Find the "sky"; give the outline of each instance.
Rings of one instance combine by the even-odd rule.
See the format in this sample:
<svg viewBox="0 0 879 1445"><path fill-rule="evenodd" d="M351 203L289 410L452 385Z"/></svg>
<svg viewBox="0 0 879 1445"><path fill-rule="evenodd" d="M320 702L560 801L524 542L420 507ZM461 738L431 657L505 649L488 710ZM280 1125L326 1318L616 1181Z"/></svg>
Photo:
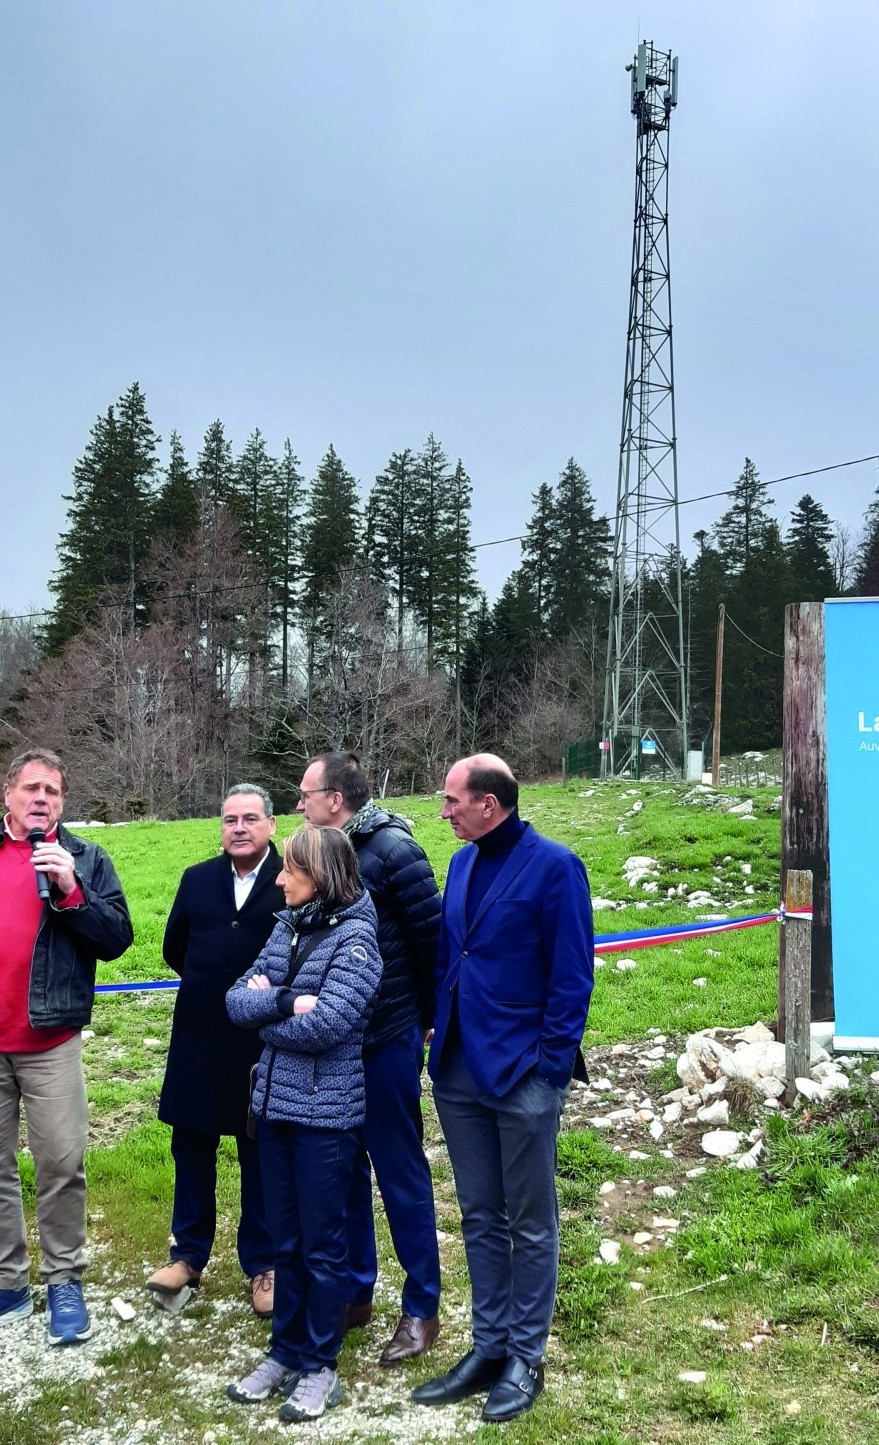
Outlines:
<svg viewBox="0 0 879 1445"><path fill-rule="evenodd" d="M600 512L615 512L633 218L635 135L626 70L641 37L680 56L679 104L671 120L669 208L680 500L733 486L747 455L765 480L879 453L877 418L877 139L875 61L879 48L879 9L874 0L742 0L734 7L670 0L245 0L28 0L0 18L0 176L0 319L5 343L0 391L0 491L4 547L0 608L13 613L45 605L74 466L96 417L138 380L163 448L176 427L193 462L208 424L220 417L237 453L257 426L276 455L288 436L308 478L331 443L366 492L394 449L419 448L431 431L473 479L473 542L521 534L538 484L555 481L571 455L587 470ZM771 488L781 527L805 491L856 532L879 481L876 461ZM480 580L493 598L521 555L517 542L478 550ZM723 499L681 507L682 546L721 515Z"/></svg>

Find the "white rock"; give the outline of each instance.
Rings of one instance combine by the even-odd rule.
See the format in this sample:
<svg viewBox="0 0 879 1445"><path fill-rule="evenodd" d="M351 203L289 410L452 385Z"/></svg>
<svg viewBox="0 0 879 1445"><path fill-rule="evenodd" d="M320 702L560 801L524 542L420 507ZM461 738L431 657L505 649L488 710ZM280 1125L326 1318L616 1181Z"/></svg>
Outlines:
<svg viewBox="0 0 879 1445"><path fill-rule="evenodd" d="M759 1068L759 1074L764 1077L774 1075L783 1081L785 1077L786 1063L786 1052L784 1043L775 1042L766 1044L765 1054Z"/></svg>
<svg viewBox="0 0 879 1445"><path fill-rule="evenodd" d="M612 1081L608 1078L605 1077L591 1081L591 1088L597 1092L605 1092L612 1091L614 1087Z"/></svg>
<svg viewBox="0 0 879 1445"><path fill-rule="evenodd" d="M772 1111L779 1110L780 1106L779 1099L775 1098L767 1098L763 1105L764 1109Z"/></svg>
<svg viewBox="0 0 879 1445"><path fill-rule="evenodd" d="M647 1060L654 1061L658 1061L664 1059L665 1055L665 1050L662 1045L658 1045L645 1053L643 1057Z"/></svg>
<svg viewBox="0 0 879 1445"><path fill-rule="evenodd" d="M609 1264L617 1264L619 1261L621 1246L619 1242L614 1240L601 1240L599 1247L599 1256L602 1261Z"/></svg>
<svg viewBox="0 0 879 1445"><path fill-rule="evenodd" d="M597 1130L611 1130L613 1127L613 1121L609 1118L601 1116L596 1116L591 1118L587 1121L591 1127Z"/></svg>
<svg viewBox="0 0 879 1445"><path fill-rule="evenodd" d="M645 1287L644 1283L639 1281L630 1281L628 1287L634 1291L643 1291Z"/></svg>
<svg viewBox="0 0 879 1445"><path fill-rule="evenodd" d="M600 897L595 897L591 900L593 912L599 911L616 910L618 906L616 901L607 899Z"/></svg>
<svg viewBox="0 0 879 1445"><path fill-rule="evenodd" d="M713 1318L707 1318L700 1321L701 1326L715 1332L725 1332L729 1326Z"/></svg>
<svg viewBox="0 0 879 1445"><path fill-rule="evenodd" d="M600 1185L598 1192L600 1196L608 1195L616 1191L617 1186L615 1181L605 1181Z"/></svg>
<svg viewBox="0 0 879 1445"><path fill-rule="evenodd" d="M825 1022L818 1022L810 1023L810 1038L816 1041L826 1049L830 1049L832 1045L832 1041L836 1030L835 1029L835 1021Z"/></svg>
<svg viewBox="0 0 879 1445"><path fill-rule="evenodd" d="M699 988L707 987L708 979L705 977L700 977L692 980L692 985Z"/></svg>
<svg viewBox="0 0 879 1445"><path fill-rule="evenodd" d="M702 1138L701 1145L703 1152L713 1157L726 1158L737 1152L740 1146L741 1136L739 1132L728 1130L718 1130L706 1133Z"/></svg>
<svg viewBox="0 0 879 1445"><path fill-rule="evenodd" d="M633 1243L638 1246L645 1245L652 1241L654 1235L649 1231L638 1231L633 1236Z"/></svg>
<svg viewBox="0 0 879 1445"><path fill-rule="evenodd" d="M773 1075L759 1077L754 1082L755 1091L763 1098L769 1100L779 1100L785 1092L785 1083Z"/></svg>
<svg viewBox="0 0 879 1445"><path fill-rule="evenodd" d="M632 1161L646 1161L650 1156L644 1152L632 1149L634 1150L629 1151L628 1158Z"/></svg>
<svg viewBox="0 0 879 1445"><path fill-rule="evenodd" d="M680 1102L674 1102L667 1105L663 1111L662 1116L662 1122L666 1125L672 1124L678 1121L681 1117L684 1108Z"/></svg>
<svg viewBox="0 0 879 1445"><path fill-rule="evenodd" d="M669 1185L660 1185L653 1188L652 1193L655 1198L660 1199L670 1199L676 1197L678 1191L673 1187Z"/></svg>
<svg viewBox="0 0 879 1445"><path fill-rule="evenodd" d="M705 1382L708 1374L704 1371L692 1370L687 1371L685 1370L678 1373L678 1380L684 1383L697 1384L701 1384Z"/></svg>
<svg viewBox="0 0 879 1445"><path fill-rule="evenodd" d="M630 959L620 959L615 962L615 967L617 971L631 971L635 969L637 965L635 960Z"/></svg>
<svg viewBox="0 0 879 1445"><path fill-rule="evenodd" d="M635 1051L632 1045L624 1043L617 1043L612 1046L610 1051L613 1056L625 1056L633 1054Z"/></svg>
<svg viewBox="0 0 879 1445"><path fill-rule="evenodd" d="M652 1223L653 1230L677 1230L680 1226L680 1220L671 1217L653 1216Z"/></svg>
<svg viewBox="0 0 879 1445"><path fill-rule="evenodd" d="M122 1321L129 1322L135 1318L136 1314L136 1310L130 1303L118 1295L111 1300L112 1307Z"/></svg>
<svg viewBox="0 0 879 1445"><path fill-rule="evenodd" d="M729 1081L725 1075L709 1084L704 1085L699 1092L699 1097L703 1103L708 1103L721 1097L726 1092Z"/></svg>
<svg viewBox="0 0 879 1445"><path fill-rule="evenodd" d="M633 1108L623 1108L609 1112L607 1118L614 1124L630 1121L636 1118L636 1114Z"/></svg>
<svg viewBox="0 0 879 1445"><path fill-rule="evenodd" d="M762 1150L762 1143L757 1145L746 1153L736 1160L736 1167L741 1170L748 1170L756 1168L759 1154Z"/></svg>
<svg viewBox="0 0 879 1445"><path fill-rule="evenodd" d="M697 1178L707 1173L707 1167L699 1165L686 1171L685 1177L691 1179Z"/></svg>
<svg viewBox="0 0 879 1445"><path fill-rule="evenodd" d="M749 799L729 809L729 813L733 815L748 816L753 814L753 801Z"/></svg>
<svg viewBox="0 0 879 1445"><path fill-rule="evenodd" d="M650 1122L648 1132L653 1139L658 1142L664 1133L664 1127L660 1121L655 1118Z"/></svg>
<svg viewBox="0 0 879 1445"><path fill-rule="evenodd" d="M655 1118L655 1114L653 1110L648 1108L640 1108L635 1112L634 1117L635 1121L641 1123L648 1123Z"/></svg>
<svg viewBox="0 0 879 1445"><path fill-rule="evenodd" d="M822 1085L808 1078L799 1077L794 1080L796 1091L809 1101L814 1101L820 1099L822 1094Z"/></svg>
<svg viewBox="0 0 879 1445"><path fill-rule="evenodd" d="M814 1066L830 1061L831 1057L830 1053L825 1049L819 1041L815 1039L810 1039L810 1064L814 1069Z"/></svg>
<svg viewBox="0 0 879 1445"><path fill-rule="evenodd" d="M80 1031L80 1037L86 1041L93 1039L95 1036L95 1030L86 1028Z"/></svg>
<svg viewBox="0 0 879 1445"><path fill-rule="evenodd" d="M845 1090L850 1088L850 1081L847 1075L839 1071L836 1071L825 1076L822 1081L822 1091L825 1097L826 1097L839 1090Z"/></svg>
<svg viewBox="0 0 879 1445"><path fill-rule="evenodd" d="M696 1113L694 1122L701 1124L712 1126L726 1125L729 1121L729 1105L727 1099L719 1099L700 1108Z"/></svg>

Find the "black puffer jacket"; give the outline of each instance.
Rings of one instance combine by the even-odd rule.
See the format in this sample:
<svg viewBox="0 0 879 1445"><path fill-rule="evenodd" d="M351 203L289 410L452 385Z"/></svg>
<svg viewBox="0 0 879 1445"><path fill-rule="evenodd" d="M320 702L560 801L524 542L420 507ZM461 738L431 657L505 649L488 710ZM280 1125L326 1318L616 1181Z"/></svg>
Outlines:
<svg viewBox="0 0 879 1445"><path fill-rule="evenodd" d="M435 1003L435 979L441 908L441 898L431 866L405 820L377 807L369 811L357 831L349 835L358 859L362 879L374 903L378 917L378 944L384 967L380 990L363 1043L366 1051L399 1035L416 1022L425 1031L433 1026Z"/></svg>

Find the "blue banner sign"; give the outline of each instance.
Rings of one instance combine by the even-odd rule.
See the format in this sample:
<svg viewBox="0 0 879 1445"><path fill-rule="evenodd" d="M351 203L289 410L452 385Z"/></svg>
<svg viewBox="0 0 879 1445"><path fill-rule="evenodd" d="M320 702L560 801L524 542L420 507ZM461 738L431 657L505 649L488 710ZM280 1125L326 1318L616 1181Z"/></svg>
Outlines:
<svg viewBox="0 0 879 1445"><path fill-rule="evenodd" d="M871 916L877 885L877 841L879 837L879 598L834 600L825 604L828 796L829 808L831 912L835 1013L835 1048L879 1051L879 969Z"/></svg>

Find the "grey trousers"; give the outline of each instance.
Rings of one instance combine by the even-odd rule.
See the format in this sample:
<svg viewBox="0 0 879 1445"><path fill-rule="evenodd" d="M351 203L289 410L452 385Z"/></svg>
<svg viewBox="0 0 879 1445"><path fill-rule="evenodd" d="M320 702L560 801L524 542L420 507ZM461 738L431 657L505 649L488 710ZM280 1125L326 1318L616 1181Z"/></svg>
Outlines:
<svg viewBox="0 0 879 1445"><path fill-rule="evenodd" d="M29 1283L29 1265L17 1155L21 1102L26 1114L29 1147L35 1163L38 1231L41 1251L41 1276L46 1283L55 1284L80 1277L86 1264L86 1184L83 1160L87 1139L87 1105L81 1058L81 1038L79 1032L67 1042L40 1053L0 1053L0 1289L18 1289Z"/></svg>
<svg viewBox="0 0 879 1445"><path fill-rule="evenodd" d="M433 1091L455 1178L472 1293L472 1332L474 1353L487 1359L514 1355L532 1366L542 1360L551 1324L558 1274L559 1229L555 1177L559 1123L567 1094L530 1073L500 1100L480 1095L460 1049L445 1062Z"/></svg>

